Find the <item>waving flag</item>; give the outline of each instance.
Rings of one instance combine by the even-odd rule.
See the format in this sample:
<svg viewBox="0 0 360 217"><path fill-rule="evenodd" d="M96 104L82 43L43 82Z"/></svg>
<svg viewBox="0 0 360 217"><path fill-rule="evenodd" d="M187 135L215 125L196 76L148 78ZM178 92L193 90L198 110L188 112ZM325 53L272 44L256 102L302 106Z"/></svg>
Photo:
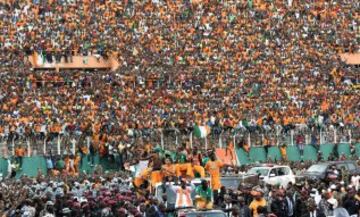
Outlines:
<svg viewBox="0 0 360 217"><path fill-rule="evenodd" d="M201 126L195 125L194 130L194 134L196 137L203 138L207 137L207 135L209 135L211 130L209 126L205 125L207 126Z"/></svg>

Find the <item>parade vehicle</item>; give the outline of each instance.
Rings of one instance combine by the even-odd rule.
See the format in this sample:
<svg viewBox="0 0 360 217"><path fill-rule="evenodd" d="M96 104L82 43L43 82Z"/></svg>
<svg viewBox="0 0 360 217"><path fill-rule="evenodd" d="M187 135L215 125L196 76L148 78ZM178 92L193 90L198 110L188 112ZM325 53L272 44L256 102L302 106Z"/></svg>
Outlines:
<svg viewBox="0 0 360 217"><path fill-rule="evenodd" d="M249 175L253 175L255 174L259 176L260 181L264 182L265 184L274 185L278 185L282 186L286 188L289 184L290 183L295 184L296 182L296 178L293 172L289 166L282 165L278 165L264 164L266 165L261 165L253 167L246 173Z"/></svg>
<svg viewBox="0 0 360 217"><path fill-rule="evenodd" d="M253 186L257 185L259 182L259 178L257 175L251 174L247 174L243 175L234 175L222 176L221 179L221 184L227 189L229 189L236 190L240 184L245 184ZM164 201L164 196L165 196L167 200L167 207L173 207L175 203L176 199L176 193L172 190L170 189L170 185L175 186L179 186L180 183L176 182L178 183L170 182L172 183L159 183L155 185L155 198L157 198L160 202ZM196 178L190 181L192 182L187 184L189 186L193 185L193 188L195 188L201 184L202 179L198 178ZM195 198L195 192L192 192L191 196L194 201ZM210 178L208 176L207 178L203 178L206 180L210 182Z"/></svg>
<svg viewBox="0 0 360 217"><path fill-rule="evenodd" d="M224 211L220 210L213 209L209 210L205 210L189 209L181 209L177 211L177 215L174 216L181 217L218 217L226 217L226 213Z"/></svg>

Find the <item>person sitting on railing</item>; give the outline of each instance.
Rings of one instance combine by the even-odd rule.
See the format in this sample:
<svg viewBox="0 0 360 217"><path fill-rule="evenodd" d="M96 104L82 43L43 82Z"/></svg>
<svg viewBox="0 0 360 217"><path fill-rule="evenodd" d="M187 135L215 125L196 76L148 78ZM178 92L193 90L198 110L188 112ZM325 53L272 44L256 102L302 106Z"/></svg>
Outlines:
<svg viewBox="0 0 360 217"><path fill-rule="evenodd" d="M286 144L284 144L280 147L280 151L281 155L283 161L287 161L287 149L286 151L287 147Z"/></svg>
<svg viewBox="0 0 360 217"><path fill-rule="evenodd" d="M149 180L152 170L152 168L146 168L136 177L134 177L133 182L133 184L135 188L136 194L137 192L138 197L147 195L150 192L151 188L151 184Z"/></svg>
<svg viewBox="0 0 360 217"><path fill-rule="evenodd" d="M154 155L153 155L149 162L149 163L148 167L151 168L150 179L150 183L152 187L156 187L154 186L158 183L161 183L163 179L163 174L161 170L162 168L162 163L158 155L156 154Z"/></svg>
<svg viewBox="0 0 360 217"><path fill-rule="evenodd" d="M23 161L23 157L25 157L26 149L22 146L24 145L20 145L16 147L15 152L16 160L19 165L19 169L21 170L22 169Z"/></svg>
<svg viewBox="0 0 360 217"><path fill-rule="evenodd" d="M176 165L172 163L172 161L170 157L168 155L165 159L161 169L162 171L163 176L166 180L171 181L176 175Z"/></svg>
<svg viewBox="0 0 360 217"><path fill-rule="evenodd" d="M65 165L65 161L61 158L63 157L59 156L57 162L56 161L56 166L57 172L55 174L57 175L63 173L65 168L66 168Z"/></svg>
<svg viewBox="0 0 360 217"><path fill-rule="evenodd" d="M53 174L54 164L53 160L51 155L46 155L45 157L47 170L47 174Z"/></svg>
<svg viewBox="0 0 360 217"><path fill-rule="evenodd" d="M193 177L193 172L191 163L188 161L190 156L188 154L185 148L181 147L180 147L177 154L176 174L177 177Z"/></svg>
<svg viewBox="0 0 360 217"><path fill-rule="evenodd" d="M198 156L196 156L192 158L192 163L193 177L200 178L204 178L205 176L205 170L203 166L201 166L201 161Z"/></svg>

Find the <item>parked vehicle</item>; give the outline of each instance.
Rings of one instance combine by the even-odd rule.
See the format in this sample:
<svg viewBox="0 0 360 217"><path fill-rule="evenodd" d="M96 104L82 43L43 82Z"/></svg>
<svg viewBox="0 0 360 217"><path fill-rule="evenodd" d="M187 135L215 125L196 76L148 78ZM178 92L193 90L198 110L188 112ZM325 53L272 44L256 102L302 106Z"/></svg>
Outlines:
<svg viewBox="0 0 360 217"><path fill-rule="evenodd" d="M274 185L280 185L286 188L287 187L289 183L295 184L296 182L295 176L293 172L289 166L275 165L261 165L263 166L259 166L251 168L251 169L246 173L250 175L255 174L259 176L259 179L267 184Z"/></svg>
<svg viewBox="0 0 360 217"><path fill-rule="evenodd" d="M306 179L313 180L331 181L333 179L332 174L332 169L334 166L339 173L340 176L342 170L346 170L350 176L353 175L360 175L360 169L354 161L331 161L327 162L323 162L310 166L302 176Z"/></svg>

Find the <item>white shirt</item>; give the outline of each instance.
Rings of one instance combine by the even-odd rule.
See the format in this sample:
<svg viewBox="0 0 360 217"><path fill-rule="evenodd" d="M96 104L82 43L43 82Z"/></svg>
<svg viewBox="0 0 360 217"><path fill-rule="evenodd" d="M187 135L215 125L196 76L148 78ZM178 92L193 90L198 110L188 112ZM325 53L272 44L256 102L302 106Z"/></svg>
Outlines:
<svg viewBox="0 0 360 217"><path fill-rule="evenodd" d="M226 204L225 209L228 210L232 209L232 204L230 203L231 204ZM232 212L228 212L227 216L232 216Z"/></svg>
<svg viewBox="0 0 360 217"><path fill-rule="evenodd" d="M311 212L310 213L310 217L316 217L317 215L316 209L315 211Z"/></svg>
<svg viewBox="0 0 360 217"><path fill-rule="evenodd" d="M175 208L184 207L189 207L193 206L193 202L191 196L191 192L192 192L194 188L192 185L191 187L187 186L183 191L184 192L188 191L189 193L189 195L188 195L185 193L180 194L179 192L180 188L182 190L180 186L174 186L170 184L171 189L176 193L176 197ZM179 204L180 198L181 196L182 198L182 204ZM186 203L188 202L191 204ZM189 198L187 198L188 196ZM189 201L187 200L189 199Z"/></svg>

